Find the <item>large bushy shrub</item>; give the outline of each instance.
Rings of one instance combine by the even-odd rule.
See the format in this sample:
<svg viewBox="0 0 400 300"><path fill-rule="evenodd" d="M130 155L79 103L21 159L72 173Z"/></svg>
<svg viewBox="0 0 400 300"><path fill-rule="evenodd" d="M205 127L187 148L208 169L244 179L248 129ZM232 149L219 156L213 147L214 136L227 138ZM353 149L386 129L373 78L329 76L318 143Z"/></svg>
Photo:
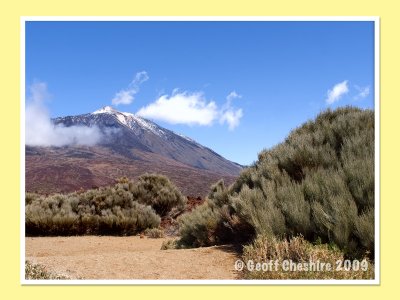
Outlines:
<svg viewBox="0 0 400 300"><path fill-rule="evenodd" d="M204 246L211 245L218 243L216 232L218 224L220 218L217 211L215 210L207 204L203 204L195 209L190 214L186 214L179 218L179 225L181 238L178 243L184 247L188 246L195 247L200 247Z"/></svg>
<svg viewBox="0 0 400 300"><path fill-rule="evenodd" d="M258 161L244 171L232 186L225 188L221 182L214 185L204 207L199 207L190 214L182 217L181 242L187 246L210 245L219 242L227 237L234 241L247 236L266 235L284 237L303 235L307 240L314 241L318 239L324 242L337 244L347 255L359 256L366 251L373 253L374 249L374 111L347 107L321 113L314 121L310 121L291 132L284 142L259 154ZM207 230L206 239L204 235L203 230Z"/></svg>
<svg viewBox="0 0 400 300"><path fill-rule="evenodd" d="M128 186L135 200L146 205L150 205L160 216L164 216L175 207L183 208L186 202L186 199L174 184L166 176L155 174L144 174L138 178L137 182Z"/></svg>

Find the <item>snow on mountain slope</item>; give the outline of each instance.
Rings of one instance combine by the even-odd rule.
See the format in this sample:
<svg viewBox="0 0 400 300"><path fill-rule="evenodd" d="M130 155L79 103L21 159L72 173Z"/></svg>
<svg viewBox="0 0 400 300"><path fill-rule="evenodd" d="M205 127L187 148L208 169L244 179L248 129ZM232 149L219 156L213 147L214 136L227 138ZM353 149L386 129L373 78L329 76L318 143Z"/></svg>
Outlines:
<svg viewBox="0 0 400 300"><path fill-rule="evenodd" d="M210 149L185 136L162 127L153 122L130 113L118 111L108 105L91 113L74 116L61 117L53 119L54 124L62 124L67 127L77 125L90 126L97 126L105 134L99 146L107 147L113 150L113 151L129 158L143 160L142 152L153 153L171 159L189 166L222 174L236 176L242 168L241 166L224 158Z"/></svg>

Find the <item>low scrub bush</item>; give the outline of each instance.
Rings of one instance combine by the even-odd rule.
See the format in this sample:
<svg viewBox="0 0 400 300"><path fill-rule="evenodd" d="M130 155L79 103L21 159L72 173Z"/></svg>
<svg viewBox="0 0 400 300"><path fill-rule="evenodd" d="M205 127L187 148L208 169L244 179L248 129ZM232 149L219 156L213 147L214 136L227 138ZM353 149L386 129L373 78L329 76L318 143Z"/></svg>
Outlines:
<svg viewBox="0 0 400 300"><path fill-rule="evenodd" d="M186 202L186 199L178 189L166 176L155 174L144 174L138 178L137 182L129 185L129 190L132 194L134 199L141 203L151 206L160 216L164 216L175 207L183 209Z"/></svg>
<svg viewBox="0 0 400 300"><path fill-rule="evenodd" d="M55 274L51 272L50 272L43 266L39 264L34 264L26 260L25 265L25 279L30 280L55 280L72 279L67 276L59 274Z"/></svg>
<svg viewBox="0 0 400 300"><path fill-rule="evenodd" d="M144 231L144 233L145 235L150 238L162 238L166 235L165 234L163 230L164 229L156 228L149 228Z"/></svg>
<svg viewBox="0 0 400 300"><path fill-rule="evenodd" d="M67 195L57 194L46 197L42 196L38 197L26 204L25 209L25 226L27 235L76 235L89 234L132 235L147 228L158 227L160 223L160 218L151 207L134 201L131 193L119 183L113 187L101 188L97 190L89 190L85 192L68 194Z"/></svg>
<svg viewBox="0 0 400 300"><path fill-rule="evenodd" d="M178 242L179 247L199 247L211 245L218 243L215 239L217 237L215 233L218 226L219 217L217 212L208 204L204 204L195 208L191 213L182 215L179 219L179 230L181 238Z"/></svg>
<svg viewBox="0 0 400 300"><path fill-rule="evenodd" d="M184 214L178 218L180 238L177 243L180 248L187 248L209 246L217 244L232 243L244 243L249 241L255 233L254 228L251 224L251 221L245 221L233 213L232 206L229 205L229 200L226 188L222 180L213 186L206 202L199 206L189 213Z"/></svg>
<svg viewBox="0 0 400 300"><path fill-rule="evenodd" d="M132 235L149 228L156 228L148 233L155 237L164 235L157 227L160 225L160 215L163 216L172 210L182 210L185 204L185 199L176 187L164 176L153 174L145 174L136 181L130 181L125 177L118 180L115 186L76 192L69 194L57 194L46 196L30 193L26 193L25 217L26 235L71 235L94 234L117 235Z"/></svg>
<svg viewBox="0 0 400 300"><path fill-rule="evenodd" d="M35 193L28 193L30 192L26 193L25 198L25 205L30 204L35 201L39 198L40 198L40 195Z"/></svg>
<svg viewBox="0 0 400 300"><path fill-rule="evenodd" d="M172 240L167 240L162 243L160 251L161 250L165 250L178 249L179 247L177 243L177 240L173 239L174 240L170 239Z"/></svg>

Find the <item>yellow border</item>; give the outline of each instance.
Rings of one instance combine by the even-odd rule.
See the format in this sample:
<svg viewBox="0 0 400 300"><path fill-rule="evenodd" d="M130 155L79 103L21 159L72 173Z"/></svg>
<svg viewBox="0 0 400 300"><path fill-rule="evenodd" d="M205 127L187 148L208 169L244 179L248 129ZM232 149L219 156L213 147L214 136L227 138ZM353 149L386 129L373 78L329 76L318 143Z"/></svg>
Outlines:
<svg viewBox="0 0 400 300"><path fill-rule="evenodd" d="M388 144L397 140L398 135L395 114L399 105L396 99L398 95L399 46L397 40L399 24L397 12L397 8L382 1L310 1L278 1L270 2L249 0L239 4L228 1L203 0L198 2L173 0L167 1L122 1L116 0L105 4L100 1L51 1L45 0L25 1L2 2L0 25L1 48L0 68L1 104L0 126L2 133L1 161L2 213L0 219L1 254L0 259L0 280L2 295L19 298L62 299L81 298L108 299L122 296L131 297L155 297L177 299L219 297L231 299L242 299L250 297L318 298L333 299L337 297L371 299L391 294L396 294L396 269L398 265L395 254L398 249L389 243L397 238L397 216L399 205L398 196L394 192L398 161L396 157L397 147ZM380 16L381 22L381 193L381 286L314 286L215 286L207 287L171 286L163 287L145 286L92 286L88 287L56 286L20 286L19 273L19 139L19 97L20 83L19 42L20 16L65 16L82 15L86 16L161 15L172 16L176 15L197 16L205 15L281 16ZM392 139L386 137L392 129Z"/></svg>

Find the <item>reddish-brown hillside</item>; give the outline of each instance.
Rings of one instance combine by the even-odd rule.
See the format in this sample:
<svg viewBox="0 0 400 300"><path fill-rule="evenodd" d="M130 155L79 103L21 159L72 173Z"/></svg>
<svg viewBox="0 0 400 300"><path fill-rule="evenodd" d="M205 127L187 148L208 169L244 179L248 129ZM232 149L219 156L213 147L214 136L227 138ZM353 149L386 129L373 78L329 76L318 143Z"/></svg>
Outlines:
<svg viewBox="0 0 400 300"><path fill-rule="evenodd" d="M147 172L164 174L170 178L180 189L186 195L203 197L208 193L210 185L222 178L228 183L232 183L237 177L220 174L202 169L194 168L156 154L150 154L146 152L136 152L138 159L131 159L115 153L104 147L62 147L55 148L41 147L29 148L26 152L26 191L43 193L48 194L58 192L69 192L81 189L86 189L114 184L117 178L125 176L129 178L135 178Z"/></svg>

